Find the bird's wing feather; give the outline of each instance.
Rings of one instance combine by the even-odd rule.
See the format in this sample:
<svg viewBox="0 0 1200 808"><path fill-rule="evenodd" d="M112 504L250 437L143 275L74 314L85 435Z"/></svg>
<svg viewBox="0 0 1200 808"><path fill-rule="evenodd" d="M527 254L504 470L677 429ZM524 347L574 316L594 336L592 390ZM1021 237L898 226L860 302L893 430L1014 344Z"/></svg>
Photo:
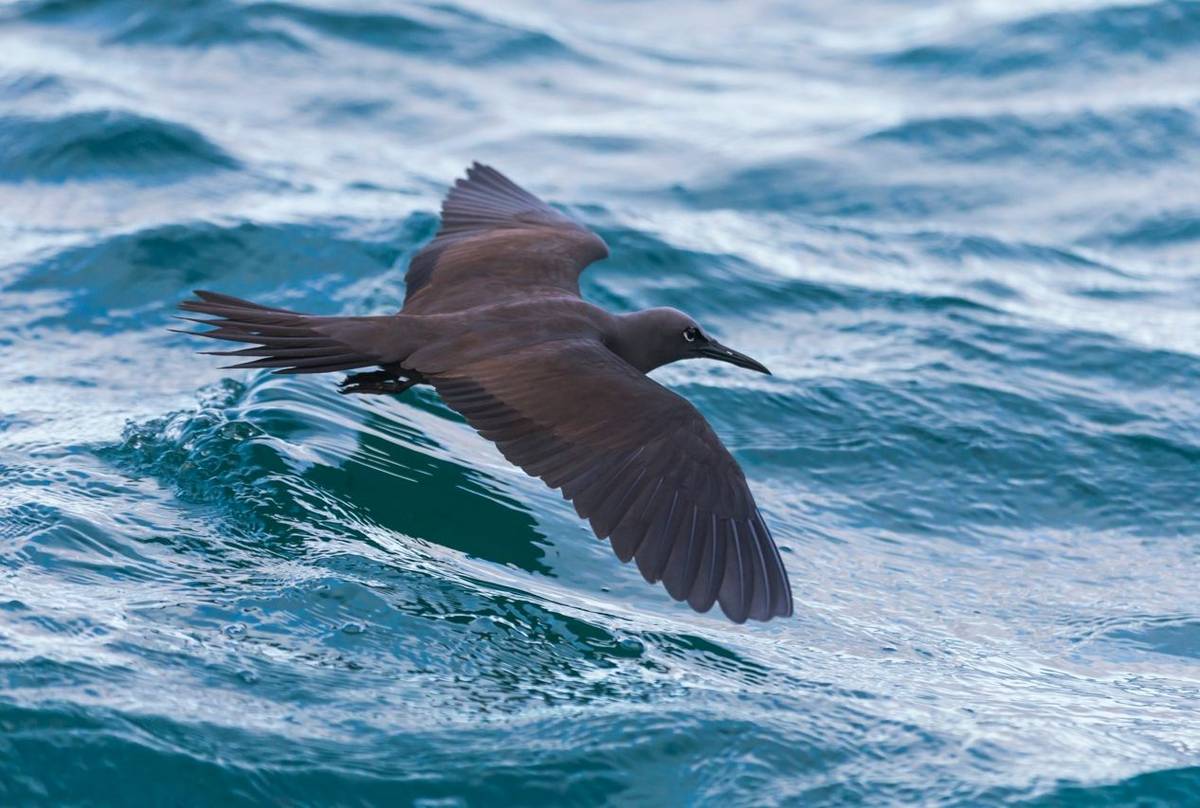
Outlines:
<svg viewBox="0 0 1200 808"><path fill-rule="evenodd" d="M516 465L561 491L601 538L608 537L621 561L635 560L647 582L662 581L673 598L704 612L717 601L726 615L737 622L792 614L792 596L781 558L738 465L700 413L689 402L637 371L598 342L581 339L539 343L502 357L481 360L430 378L444 400Z"/></svg>
<svg viewBox="0 0 1200 808"><path fill-rule="evenodd" d="M436 237L413 258L406 275L405 313L446 313L513 298L528 299L532 293L579 295L578 278L588 264L608 256L608 248L599 236L554 209L492 168L475 162L468 170L466 178L457 180L442 203L442 225Z"/></svg>

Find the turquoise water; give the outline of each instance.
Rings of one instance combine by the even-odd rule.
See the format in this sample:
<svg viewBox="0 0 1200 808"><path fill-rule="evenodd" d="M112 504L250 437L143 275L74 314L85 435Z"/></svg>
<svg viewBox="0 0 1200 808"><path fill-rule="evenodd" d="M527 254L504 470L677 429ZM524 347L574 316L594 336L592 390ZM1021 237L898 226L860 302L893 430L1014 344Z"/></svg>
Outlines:
<svg viewBox="0 0 1200 808"><path fill-rule="evenodd" d="M1198 2L717 2L438 4L105 0L35 0L0 4L0 804L839 805L1200 805L1200 17ZM616 560L558 496L515 470L426 390L395 399L339 397L334 376L302 378L219 370L194 339L166 332L174 305L196 286L317 313L385 312L400 306L406 262L434 232L440 194L473 158L492 163L597 229L614 253L584 276L588 298L617 310L673 304L775 371L769 378L714 364L682 363L655 375L699 405L743 465L791 570L797 617L743 628L689 611Z"/></svg>

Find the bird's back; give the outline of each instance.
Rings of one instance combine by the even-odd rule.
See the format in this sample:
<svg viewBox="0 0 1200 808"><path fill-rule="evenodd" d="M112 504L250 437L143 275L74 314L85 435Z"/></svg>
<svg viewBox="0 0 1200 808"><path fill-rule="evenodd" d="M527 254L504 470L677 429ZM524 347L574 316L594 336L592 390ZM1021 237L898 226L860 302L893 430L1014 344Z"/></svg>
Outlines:
<svg viewBox="0 0 1200 808"><path fill-rule="evenodd" d="M412 315L407 308L399 315L402 319L418 319L427 326L426 333L435 335L407 358L404 364L425 374L432 374L471 362L514 354L527 347L544 343L571 340L591 341L606 351L615 330L616 317L603 309L579 298L560 293L533 296L529 299L486 304L446 314Z"/></svg>

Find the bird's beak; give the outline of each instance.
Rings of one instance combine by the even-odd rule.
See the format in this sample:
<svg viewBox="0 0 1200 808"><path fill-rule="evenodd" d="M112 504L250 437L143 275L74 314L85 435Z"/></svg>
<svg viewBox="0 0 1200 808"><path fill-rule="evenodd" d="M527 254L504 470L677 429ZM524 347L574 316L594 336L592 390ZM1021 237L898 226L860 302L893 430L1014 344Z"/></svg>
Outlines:
<svg viewBox="0 0 1200 808"><path fill-rule="evenodd" d="M699 348L697 352L699 356L729 363L744 368L770 375L770 370L761 363L746 355L731 349L715 341L710 340L709 343Z"/></svg>

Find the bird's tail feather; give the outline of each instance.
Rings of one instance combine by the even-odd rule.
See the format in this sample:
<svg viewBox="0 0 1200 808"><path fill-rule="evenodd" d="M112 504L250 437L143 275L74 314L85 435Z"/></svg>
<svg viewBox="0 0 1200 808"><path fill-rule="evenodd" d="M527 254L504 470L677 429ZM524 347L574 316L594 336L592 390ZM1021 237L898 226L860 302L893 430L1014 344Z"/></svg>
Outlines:
<svg viewBox="0 0 1200 808"><path fill-rule="evenodd" d="M204 352L221 356L256 358L226 367L235 368L274 368L274 373L287 374L332 372L401 362L411 349L406 350L402 317L395 316L353 317L329 317L309 315L278 308L273 308L214 292L197 290L194 299L185 300L178 307L186 312L206 315L210 318L183 317L178 318L214 327L208 331L173 330L220 340L247 343L253 346L237 350Z"/></svg>

